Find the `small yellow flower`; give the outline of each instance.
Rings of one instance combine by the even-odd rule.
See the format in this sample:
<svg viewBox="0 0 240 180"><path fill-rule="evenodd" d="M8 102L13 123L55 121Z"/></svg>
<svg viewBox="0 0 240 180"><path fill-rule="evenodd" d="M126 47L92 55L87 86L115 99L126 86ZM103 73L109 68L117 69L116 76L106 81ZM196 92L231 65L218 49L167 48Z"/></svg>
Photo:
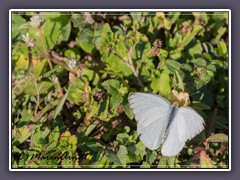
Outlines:
<svg viewBox="0 0 240 180"><path fill-rule="evenodd" d="M171 95L171 100L173 104L173 102L177 102L179 103L179 107L183 106L187 106L189 101L189 94L187 93L182 92L178 93L176 90L172 90Z"/></svg>

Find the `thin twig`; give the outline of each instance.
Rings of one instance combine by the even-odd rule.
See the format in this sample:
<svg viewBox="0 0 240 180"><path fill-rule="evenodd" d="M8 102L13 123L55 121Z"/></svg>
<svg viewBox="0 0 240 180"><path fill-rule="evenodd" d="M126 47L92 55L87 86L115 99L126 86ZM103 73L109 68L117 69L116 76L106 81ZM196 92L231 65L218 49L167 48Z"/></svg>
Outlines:
<svg viewBox="0 0 240 180"><path fill-rule="evenodd" d="M31 74L33 73L33 65L32 54L32 50L30 46L28 48L28 57L29 61L28 68L28 73Z"/></svg>

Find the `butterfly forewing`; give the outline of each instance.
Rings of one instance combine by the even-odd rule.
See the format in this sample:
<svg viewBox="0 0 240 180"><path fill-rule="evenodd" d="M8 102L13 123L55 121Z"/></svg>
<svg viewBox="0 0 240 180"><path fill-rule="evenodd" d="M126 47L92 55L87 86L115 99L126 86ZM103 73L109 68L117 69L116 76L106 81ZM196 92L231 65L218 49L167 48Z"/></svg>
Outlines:
<svg viewBox="0 0 240 180"><path fill-rule="evenodd" d="M129 97L129 101L131 109L132 109L136 119L138 123L137 126L137 130L140 135L140 140L144 143L146 147L153 150L159 148L159 147L162 142L163 137L167 126L168 125L170 109L171 107L169 102L163 98L159 96L153 94L139 93L135 93Z"/></svg>

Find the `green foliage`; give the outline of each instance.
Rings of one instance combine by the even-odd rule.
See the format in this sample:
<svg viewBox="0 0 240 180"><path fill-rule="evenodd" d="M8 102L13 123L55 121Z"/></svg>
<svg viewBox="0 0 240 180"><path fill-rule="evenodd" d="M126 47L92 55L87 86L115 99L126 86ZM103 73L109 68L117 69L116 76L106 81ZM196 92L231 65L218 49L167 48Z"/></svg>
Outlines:
<svg viewBox="0 0 240 180"><path fill-rule="evenodd" d="M228 14L211 12L194 12L186 14L182 12L134 12L114 14L108 13L82 12L41 12L37 13L27 12L21 12L12 14L12 164L13 168L224 168L228 167L228 97L229 92L228 81ZM157 94L169 99L173 89L190 94L190 105L204 117L206 124L205 130L185 146L178 156L172 157L163 157L159 150L152 151L146 148L139 138L136 128L136 122L128 102L128 96L135 92L145 92ZM34 15L38 15L42 22L33 24ZM27 32L30 39L26 42ZM21 35L25 35L24 42Z"/></svg>

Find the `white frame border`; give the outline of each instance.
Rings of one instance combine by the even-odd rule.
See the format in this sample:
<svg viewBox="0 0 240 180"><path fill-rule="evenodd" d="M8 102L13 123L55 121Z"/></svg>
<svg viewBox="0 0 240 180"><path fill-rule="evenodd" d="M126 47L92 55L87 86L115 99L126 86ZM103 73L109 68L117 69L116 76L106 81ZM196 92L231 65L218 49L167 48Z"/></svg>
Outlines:
<svg viewBox="0 0 240 180"><path fill-rule="evenodd" d="M9 69L9 171L231 171L231 10L229 9L10 9L9 12L9 64L10 62ZM229 36L229 44L228 48L229 56L228 60L229 64L229 80L228 78L229 84L229 131L229 168L227 169L172 169L99 169L76 169L40 169L16 169L12 168L11 157L12 152L11 151L11 130L12 132L11 125L11 104L12 100L11 91L12 91L11 84L11 80L12 72L11 68L12 64L11 43L11 18L12 12L18 12L20 11L24 12L28 11L53 12L57 12L62 11L60 12L82 11L90 12L93 11L108 12L115 11L120 12L124 11L139 12L157 12L155 11L164 12L170 12L168 11L177 12L212 12L216 11L221 12L228 12L229 17L228 18L229 22L228 26L229 26L228 30Z"/></svg>

